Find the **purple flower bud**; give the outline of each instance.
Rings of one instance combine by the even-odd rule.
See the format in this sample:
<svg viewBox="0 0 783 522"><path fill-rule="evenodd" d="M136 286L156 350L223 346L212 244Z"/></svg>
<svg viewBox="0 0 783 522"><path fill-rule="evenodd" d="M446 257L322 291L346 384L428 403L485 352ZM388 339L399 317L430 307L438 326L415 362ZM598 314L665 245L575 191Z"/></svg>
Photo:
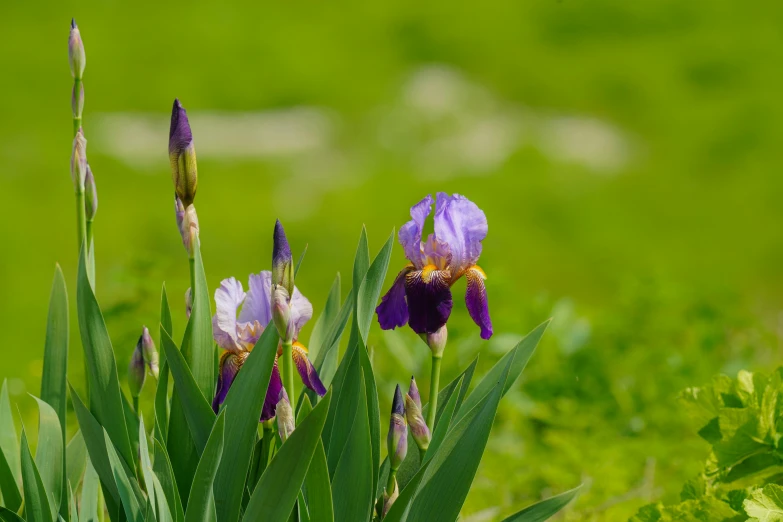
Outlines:
<svg viewBox="0 0 783 522"><path fill-rule="evenodd" d="M69 58L69 62L72 76L76 79L81 80L85 68L86 60L84 48L78 27L72 18L68 44Z"/></svg>
<svg viewBox="0 0 783 522"><path fill-rule="evenodd" d="M278 401L275 410L275 415L277 420L279 436L284 443L291 434L292 434L295 428L295 424L293 412L286 390L283 387L280 392Z"/></svg>
<svg viewBox="0 0 783 522"><path fill-rule="evenodd" d="M390 421L390 426L387 441L387 446L390 465L391 470L396 471L404 460L407 454L407 435L408 429L405 414L405 407L403 397L399 385L397 385L395 390Z"/></svg>
<svg viewBox="0 0 783 522"><path fill-rule="evenodd" d="M419 391L414 376L412 376L409 388L408 396L413 400L416 406L421 410L422 405Z"/></svg>
<svg viewBox="0 0 783 522"><path fill-rule="evenodd" d="M138 397L145 381L146 375L141 338L133 352L130 361L128 371L128 385L130 390L131 396L135 398Z"/></svg>
<svg viewBox="0 0 783 522"><path fill-rule="evenodd" d="M87 169L86 148L87 143L81 127L74 138L71 160L71 172L76 192L83 192L85 188L85 181Z"/></svg>
<svg viewBox="0 0 783 522"><path fill-rule="evenodd" d="M157 379L159 374L159 357L154 343L146 326L144 326L142 334L138 341L142 345L143 360L149 369L151 374Z"/></svg>
<svg viewBox="0 0 783 522"><path fill-rule="evenodd" d="M430 349L433 357L441 358L447 343L448 334L446 325L442 325L436 332L432 333L421 334L422 338L426 342Z"/></svg>
<svg viewBox="0 0 783 522"><path fill-rule="evenodd" d="M84 86L82 82L75 82L72 91L72 113L74 118L81 118L83 110L84 104Z"/></svg>
<svg viewBox="0 0 783 522"><path fill-rule="evenodd" d="M194 251L195 239L199 234L199 226L197 214L194 205L184 207L182 201L175 195L175 212L177 224L182 238L183 244L190 257L193 257Z"/></svg>
<svg viewBox="0 0 783 522"><path fill-rule="evenodd" d="M193 305L192 296L192 288L189 287L186 292L185 295L186 315L189 320L191 314Z"/></svg>
<svg viewBox="0 0 783 522"><path fill-rule="evenodd" d="M294 270L292 254L282 225L278 219L275 224L272 269L272 284L281 285L287 290L289 295L293 295L294 283Z"/></svg>
<svg viewBox="0 0 783 522"><path fill-rule="evenodd" d="M177 196L181 199L186 208L193 203L196 194L198 181L196 155L191 131L186 112L177 98L175 99L172 110L169 143L169 154L172 171L172 176Z"/></svg>
<svg viewBox="0 0 783 522"><path fill-rule="evenodd" d="M413 438L420 450L424 451L428 448L431 438L431 434L422 413L421 401L418 389L414 378L412 378L409 391L405 398L405 412L410 431Z"/></svg>
<svg viewBox="0 0 783 522"><path fill-rule="evenodd" d="M93 221L98 209L98 196L94 176L88 163L86 167L85 186L85 212L87 221Z"/></svg>
<svg viewBox="0 0 783 522"><path fill-rule="evenodd" d="M288 291L281 285L273 285L271 298L272 312L272 318L279 335L284 342L292 342L295 334L295 322L291 320L291 316L290 297Z"/></svg>

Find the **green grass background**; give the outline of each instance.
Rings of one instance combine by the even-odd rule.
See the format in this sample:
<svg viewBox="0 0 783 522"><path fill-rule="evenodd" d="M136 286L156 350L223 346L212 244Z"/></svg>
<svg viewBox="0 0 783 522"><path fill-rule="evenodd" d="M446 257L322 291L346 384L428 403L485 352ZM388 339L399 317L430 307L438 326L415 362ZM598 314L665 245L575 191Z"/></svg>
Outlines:
<svg viewBox="0 0 783 522"><path fill-rule="evenodd" d="M173 98L178 95L190 112L198 151L208 130L198 127L200 115L315 107L327 115L332 129L325 157L243 158L200 157L198 207L205 264L211 289L231 274L241 279L270 266L273 219L282 217L295 250L310 246L297 284L320 310L335 273L341 271L345 293L361 224L366 224L373 253L392 230L408 220L407 209L427 193L440 190L465 194L486 211L490 226L482 257L496 337L482 343L461 302L464 283L458 284L443 372L448 381L480 351L482 372L518 338L551 315L555 320L522 379L501 406L482 466L463 512L466 521L497 520L539 498L585 483L584 494L565 516L574 520L624 520L647 501L676 501L682 482L699 471L707 450L675 398L683 387L704 383L714 372L772 368L780 361L783 180L780 175L782 128L783 3L763 2L644 0L501 0L479 3L397 1L384 3L150 2L22 2L11 0L0 4L0 210L0 325L2 333L2 377L8 378L29 426L35 425L33 401L23 392L39 393L48 294L55 261L63 265L73 302L76 259L74 203L68 165L71 144L70 79L67 62L68 21L75 15L87 49L85 129L101 202L96 223L97 289L123 373L142 324L156 325L161 282L167 281L178 335L184 327L183 294L188 284L187 263L173 219L165 119ZM547 151L536 136L525 138L531 120L548 121L559 116L585 118L612 126L629 144L629 157L616 168L592 168ZM453 144L420 159L429 143L460 128L463 111L518 123L522 129L500 160L480 168L461 160ZM387 411L394 385L415 373L426 390L426 349L408 329L384 335L375 327L371 334L383 411ZM141 165L112 155L96 124L112 112L160 115L159 158ZM405 87L419 71L446 70L481 92L448 116L431 121L404 104ZM80 351L74 318L69 376L81 383ZM406 262L396 245L388 282Z"/></svg>

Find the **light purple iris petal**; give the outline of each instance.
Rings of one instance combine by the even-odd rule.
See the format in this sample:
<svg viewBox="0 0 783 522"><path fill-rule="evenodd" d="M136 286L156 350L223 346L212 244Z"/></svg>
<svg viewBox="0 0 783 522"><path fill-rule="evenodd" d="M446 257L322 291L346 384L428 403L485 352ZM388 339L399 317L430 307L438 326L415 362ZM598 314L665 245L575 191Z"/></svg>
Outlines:
<svg viewBox="0 0 783 522"><path fill-rule="evenodd" d="M421 272L412 272L407 275L405 287L409 313L409 325L417 334L433 333L445 325L450 315L453 303L451 293L445 272L435 270L430 272L430 279L426 282Z"/></svg>
<svg viewBox="0 0 783 522"><path fill-rule="evenodd" d="M431 210L431 206L433 201L431 195L427 195L424 199L412 207L410 212L412 219L400 228L398 236L399 241L403 248L407 258L412 262L417 269L422 269L424 261L421 251L421 240L424 223Z"/></svg>
<svg viewBox="0 0 783 522"><path fill-rule="evenodd" d="M303 346L296 342L293 347L292 356L297 369L304 384L320 396L326 395L326 390L317 373L314 367L307 357L307 353Z"/></svg>
<svg viewBox="0 0 783 522"><path fill-rule="evenodd" d="M295 327L294 339L298 338L298 334L307 321L311 320L313 313L313 309L312 305L306 297L305 298L298 288L294 287L293 295L291 298L290 306L291 314L290 319Z"/></svg>
<svg viewBox="0 0 783 522"><path fill-rule="evenodd" d="M405 279L407 274L411 271L411 267L406 267L397 276L394 283L387 293L382 298L381 302L376 309L379 324L383 330L393 329L397 327L401 327L407 324L409 316L408 307L405 297Z"/></svg>
<svg viewBox="0 0 783 522"><path fill-rule="evenodd" d="M280 393L283 388L282 382L277 363L277 361L275 361L269 383L266 393L260 421L266 421L275 417L276 406Z"/></svg>
<svg viewBox="0 0 783 522"><path fill-rule="evenodd" d="M220 287L215 291L216 313L213 319L213 335L214 339L219 346L227 350L236 352L243 349L238 343L236 311L238 307L242 304L246 295L242 288L241 283L232 277L222 281Z"/></svg>
<svg viewBox="0 0 783 522"><path fill-rule="evenodd" d="M491 319L489 314L486 290L484 281L485 277L484 273L478 268L471 268L466 273L467 282L466 303L470 316L481 329L481 337L486 340L492 336L493 330Z"/></svg>
<svg viewBox="0 0 783 522"><path fill-rule="evenodd" d="M446 268L450 263L452 258L449 245L436 237L435 234L430 234L423 246L423 251L429 263L429 260L440 269Z"/></svg>
<svg viewBox="0 0 783 522"><path fill-rule="evenodd" d="M223 403L232 384L242 365L242 360L241 356L228 352L221 357L219 370L216 394L213 400L212 405L213 410L217 413L221 404Z"/></svg>
<svg viewBox="0 0 783 522"><path fill-rule="evenodd" d="M271 271L263 271L258 274L251 274L249 277L249 287L247 296L239 316L239 321L251 323L257 321L264 329L271 321Z"/></svg>
<svg viewBox="0 0 783 522"><path fill-rule="evenodd" d="M451 263L453 276L458 277L462 272L475 264L479 258L482 248L481 242L487 235L488 227L485 214L477 205L463 196L456 194L452 196L439 192L437 196L434 224L435 233L438 239L448 244L452 255Z"/></svg>

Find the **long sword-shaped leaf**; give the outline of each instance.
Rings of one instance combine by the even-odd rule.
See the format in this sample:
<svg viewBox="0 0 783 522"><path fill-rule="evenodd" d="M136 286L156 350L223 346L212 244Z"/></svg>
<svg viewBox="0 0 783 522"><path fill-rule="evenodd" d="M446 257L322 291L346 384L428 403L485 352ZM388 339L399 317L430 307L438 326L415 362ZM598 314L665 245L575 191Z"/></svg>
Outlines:
<svg viewBox="0 0 783 522"><path fill-rule="evenodd" d="M269 522L286 522L289 518L318 444L331 400L331 391L317 404L313 410L295 430L282 446L261 477L252 495L243 519L246 522L262 521Z"/></svg>
<svg viewBox="0 0 783 522"><path fill-rule="evenodd" d="M4 452L0 451L0 491L4 505L14 511L18 510L23 500L14 476L8 463L4 455Z"/></svg>
<svg viewBox="0 0 783 522"><path fill-rule="evenodd" d="M313 328L309 341L308 346L311 359L317 360L318 355L323 348L324 342L331 326L338 316L340 308L341 294L340 286L341 282L340 274L338 272L331 287L324 307Z"/></svg>
<svg viewBox="0 0 783 522"><path fill-rule="evenodd" d="M55 274L50 295L49 307L44 354L44 359L41 390L41 399L50 405L57 414L61 427L61 436L65 445L67 376L68 344L69 335L68 302L65 281L60 266L56 265Z"/></svg>
<svg viewBox="0 0 783 522"><path fill-rule="evenodd" d="M14 512L5 507L0 507L0 522L27 522Z"/></svg>
<svg viewBox="0 0 783 522"><path fill-rule="evenodd" d="M6 379L4 380L0 391L0 450L3 452L9 467L15 478L17 485L21 487L20 449L9 398Z"/></svg>
<svg viewBox="0 0 783 522"><path fill-rule="evenodd" d="M161 350L160 359L160 367L159 378L157 382L154 405L155 423L154 429L158 435L160 440L165 443L168 436L169 419L168 396L168 376L169 372L166 358L165 351ZM161 293L160 318L160 326L164 330L173 338L173 327L170 309L165 284L164 282ZM159 338L159 346L162 346L162 338Z"/></svg>
<svg viewBox="0 0 783 522"><path fill-rule="evenodd" d="M48 403L34 397L38 403L39 411L39 431L35 459L43 483L50 496L50 504L55 510L60 511L61 502L68 500L62 496L64 490L63 439L62 431L57 413Z"/></svg>
<svg viewBox="0 0 783 522"><path fill-rule="evenodd" d="M21 439L21 466L24 488L25 510L25 516L28 522L51 522L56 519L57 514L57 510L50 502L50 496L46 490L38 469L31 455L25 431L23 428Z"/></svg>
<svg viewBox="0 0 783 522"><path fill-rule="evenodd" d="M175 522L184 522L184 510L177 486L173 470L167 454L165 448L159 440L155 440L155 457L153 465L153 469L164 493L173 518Z"/></svg>
<svg viewBox="0 0 783 522"><path fill-rule="evenodd" d="M394 229L392 233L373 261L362 280L358 288L357 299L357 322L363 343L367 345L369 332L375 310L382 288L388 268L394 239Z"/></svg>
<svg viewBox="0 0 783 522"><path fill-rule="evenodd" d="M100 484L100 480L92 464L88 461L84 474L84 478L82 483L80 509L79 518L79 522L98 522L98 503Z"/></svg>
<svg viewBox="0 0 783 522"><path fill-rule="evenodd" d="M118 450L120 455L131 469L135 469L135 462L128 433L114 354L110 338L99 306L89 282L85 264L85 252L83 247L80 257L77 290L78 319L88 374L89 388L91 396L90 410L100 425L104 427Z"/></svg>
<svg viewBox="0 0 783 522"><path fill-rule="evenodd" d="M214 510L213 484L221 458L224 446L224 437L225 415L222 411L216 419L208 440L203 452L194 476L185 517L185 522L210 522Z"/></svg>
<svg viewBox="0 0 783 522"><path fill-rule="evenodd" d="M87 451L81 431L77 431L68 443L66 447L66 480L70 483L72 488L78 489L85 471L87 460Z"/></svg>
<svg viewBox="0 0 783 522"><path fill-rule="evenodd" d="M135 483L135 478L129 477L123 464L113 445L108 433L104 431L105 443L111 469L127 520L130 522L145 522L145 505L142 498L139 498L134 490L138 487Z"/></svg>
<svg viewBox="0 0 783 522"><path fill-rule="evenodd" d="M573 489L541 501L526 508L504 519L503 522L544 522L561 510L577 496L582 486L581 485Z"/></svg>
<svg viewBox="0 0 783 522"><path fill-rule="evenodd" d="M188 321L181 346L182 354L187 362L194 379L204 397L210 397L214 391L216 375L215 366L215 349L212 337L212 317L210 305L210 297L200 251L200 246L197 238L194 250L194 288L192 289L193 305L190 317Z"/></svg>
<svg viewBox="0 0 783 522"><path fill-rule="evenodd" d="M224 408L227 424L231 427L226 436L226 445L215 482L215 506L219 522L234 522L238 520L245 479L250 465L250 461L257 434L258 424L271 375L278 344L278 336L275 328L266 328L237 375L224 402Z"/></svg>
<svg viewBox="0 0 783 522"><path fill-rule="evenodd" d="M334 518L331 486L326 457L322 441L319 440L309 467L305 480L304 488L306 493L306 498L309 515L312 520L320 522L333 522Z"/></svg>

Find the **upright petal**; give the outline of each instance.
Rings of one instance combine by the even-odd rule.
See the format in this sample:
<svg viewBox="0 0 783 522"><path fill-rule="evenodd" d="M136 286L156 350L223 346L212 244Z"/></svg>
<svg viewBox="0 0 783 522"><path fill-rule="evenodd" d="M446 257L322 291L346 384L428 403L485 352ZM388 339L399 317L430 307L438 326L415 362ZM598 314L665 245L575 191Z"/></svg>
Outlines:
<svg viewBox="0 0 783 522"><path fill-rule="evenodd" d="M408 306L406 302L405 293L405 281L407 274L414 270L413 265L408 265L399 273L390 289L382 298L381 302L376 309L376 313L378 317L378 321L382 329L387 330L403 326L408 323L409 315Z"/></svg>
<svg viewBox="0 0 783 522"><path fill-rule="evenodd" d="M474 266L466 271L467 284L466 303L470 316L481 329L481 338L488 339L493 335L493 329L491 319L489 314L487 297L485 283L486 276L483 270L479 266Z"/></svg>
<svg viewBox="0 0 783 522"><path fill-rule="evenodd" d="M244 300L246 295L242 288L241 283L232 277L222 281L220 287L215 291L216 313L213 319L213 335L214 339L219 346L229 351L238 352L244 348L238 343L237 324L236 312L238 308Z"/></svg>
<svg viewBox="0 0 783 522"><path fill-rule="evenodd" d="M424 270L411 272L406 276L405 288L409 314L409 325L417 334L433 333L447 323L453 304L449 283L450 275L447 270L435 270L428 267Z"/></svg>
<svg viewBox="0 0 783 522"><path fill-rule="evenodd" d="M474 203L457 193L452 196L439 192L437 196L434 224L435 233L438 239L448 244L452 256L451 265L452 276L456 279L477 262L482 250L481 241L486 237L488 229L487 219L483 211Z"/></svg>
<svg viewBox="0 0 783 522"><path fill-rule="evenodd" d="M266 327L272 320L270 300L271 298L271 271L263 271L258 274L251 274L249 277L249 287L247 297L242 307L238 321L243 322L252 323L256 320L262 327Z"/></svg>
<svg viewBox="0 0 783 522"><path fill-rule="evenodd" d="M211 405L216 414L225 399L229 390L245 359L245 355L240 355L230 352L225 352L220 360L218 379L216 394Z"/></svg>
<svg viewBox="0 0 783 522"><path fill-rule="evenodd" d="M270 380L266 393L260 421L265 421L275 417L276 404L277 404L283 385L279 371L276 356Z"/></svg>
<svg viewBox="0 0 783 522"><path fill-rule="evenodd" d="M314 367L307 357L307 349L301 343L295 342L293 346L292 356L303 383L320 396L326 395L326 389L320 379Z"/></svg>
<svg viewBox="0 0 783 522"><path fill-rule="evenodd" d="M296 340L301 329L312 317L313 313L313 309L312 305L306 297L301 293L297 287L294 287L294 291L290 301L291 314L290 319L293 323L295 327L295 332L294 337Z"/></svg>
<svg viewBox="0 0 783 522"><path fill-rule="evenodd" d="M424 265L424 259L421 250L421 240L424 223L431 210L431 206L433 201L431 195L427 195L425 198L411 208L410 213L412 220L403 225L400 229L398 235L399 241L403 248L407 258L412 262L417 269L421 269Z"/></svg>
<svg viewBox="0 0 783 522"><path fill-rule="evenodd" d="M430 234L422 247L426 262L426 264L431 264L435 266L439 269L445 269L450 265L452 257L449 246L446 242L442 241L435 236L435 234Z"/></svg>

